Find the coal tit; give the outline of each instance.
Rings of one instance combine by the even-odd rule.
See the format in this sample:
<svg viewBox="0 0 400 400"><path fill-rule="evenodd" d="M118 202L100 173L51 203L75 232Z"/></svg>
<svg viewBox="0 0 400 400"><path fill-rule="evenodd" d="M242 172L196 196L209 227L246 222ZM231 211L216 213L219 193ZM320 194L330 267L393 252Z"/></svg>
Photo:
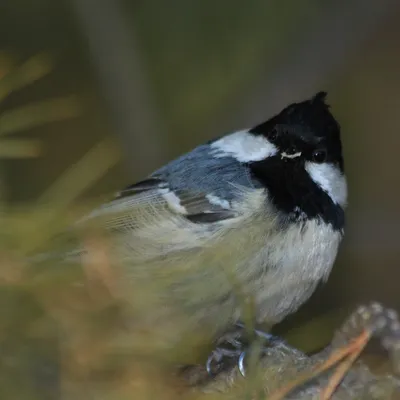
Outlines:
<svg viewBox="0 0 400 400"><path fill-rule="evenodd" d="M149 177L122 190L113 201L96 210L92 215L102 215L117 238L117 247L128 272L126 280L150 284L159 278L166 283L158 293L158 316L175 306L196 326L204 326L219 333L243 317L243 300L250 299L257 322L273 325L295 310L310 297L319 282L326 280L334 263L343 234L347 190L339 126L325 101L327 93L321 92L308 100L290 105L268 120L250 129L241 130L218 138L199 146L152 173Z"/></svg>

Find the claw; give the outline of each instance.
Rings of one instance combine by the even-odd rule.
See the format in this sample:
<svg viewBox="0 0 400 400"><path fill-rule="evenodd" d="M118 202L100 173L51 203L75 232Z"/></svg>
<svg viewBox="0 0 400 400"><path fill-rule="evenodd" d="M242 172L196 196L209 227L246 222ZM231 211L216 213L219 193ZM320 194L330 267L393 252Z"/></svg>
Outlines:
<svg viewBox="0 0 400 400"><path fill-rule="evenodd" d="M239 356L241 352L241 349L236 349L232 350L219 347L211 353L206 362L206 368L207 372L210 376L214 376L215 374L213 366L213 362L217 363L216 364L216 369L218 370L222 365L223 367L223 359L226 358L234 359L234 358Z"/></svg>
<svg viewBox="0 0 400 400"><path fill-rule="evenodd" d="M244 360L246 353L244 350L240 355L238 361L238 368L242 376L245 377L246 375L244 363Z"/></svg>
<svg viewBox="0 0 400 400"><path fill-rule="evenodd" d="M239 322L234 325L240 329L229 333L221 337L216 341L217 347L208 358L205 365L206 370L209 376L214 376L222 367L226 366L224 359L237 360L237 366L242 376L245 377L246 371L244 360L247 353L246 349L248 346L248 339L246 336L245 325ZM276 346L285 342L282 339L260 330L254 330L255 335L265 340L267 346ZM224 347L227 345L231 347L231 348Z"/></svg>
<svg viewBox="0 0 400 400"><path fill-rule="evenodd" d="M209 376L213 376L213 374L211 368L211 364L213 360L212 361L213 354L213 352L208 358L206 364L206 370Z"/></svg>

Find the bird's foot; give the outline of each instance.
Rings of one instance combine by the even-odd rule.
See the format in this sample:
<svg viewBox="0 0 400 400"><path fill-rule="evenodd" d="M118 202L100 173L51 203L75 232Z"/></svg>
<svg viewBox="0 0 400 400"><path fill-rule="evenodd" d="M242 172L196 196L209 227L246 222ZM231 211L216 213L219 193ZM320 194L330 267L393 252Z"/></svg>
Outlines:
<svg viewBox="0 0 400 400"><path fill-rule="evenodd" d="M206 364L207 373L211 376L215 376L223 370L231 368L235 364L237 363L240 373L244 376L246 375L246 362L251 351L253 343L259 343L257 347L259 352L269 346L284 342L280 339L266 332L256 329L249 333L244 324L240 323L237 323L234 328L223 335L216 341L216 347L208 358Z"/></svg>

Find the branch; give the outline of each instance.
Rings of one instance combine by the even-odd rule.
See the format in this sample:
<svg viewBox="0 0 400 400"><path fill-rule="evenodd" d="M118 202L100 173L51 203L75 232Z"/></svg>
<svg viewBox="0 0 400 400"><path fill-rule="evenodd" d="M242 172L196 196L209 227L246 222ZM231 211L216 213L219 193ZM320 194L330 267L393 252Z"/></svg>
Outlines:
<svg viewBox="0 0 400 400"><path fill-rule="evenodd" d="M243 391L255 392L255 386L269 394L268 399L275 400L286 398L297 400L315 398L342 400L359 399L389 399L395 393L400 396L400 380L392 375L378 376L372 373L366 365L359 363L355 367L351 365L373 335L378 337L391 356L397 372L399 368L400 338L400 326L395 312L384 308L375 302L370 305L359 307L336 333L330 345L319 353L309 356L281 341L273 340L259 352L259 362L256 369L251 369L251 374L245 373L246 379L243 379L240 360L243 353L238 352L234 360L229 356L219 364L219 369L213 377L209 376L204 367L199 365L186 368L183 376L190 385L206 393L231 391L243 395ZM239 329L228 335L235 338L236 343L243 332ZM330 390L335 391L333 397L324 397ZM343 381L341 373L345 374Z"/></svg>

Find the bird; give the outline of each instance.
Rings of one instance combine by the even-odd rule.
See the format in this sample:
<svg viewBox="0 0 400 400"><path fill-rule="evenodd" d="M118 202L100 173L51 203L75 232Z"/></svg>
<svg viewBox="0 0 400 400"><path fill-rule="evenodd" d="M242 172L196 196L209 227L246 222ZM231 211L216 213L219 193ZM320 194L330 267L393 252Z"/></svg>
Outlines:
<svg viewBox="0 0 400 400"><path fill-rule="evenodd" d="M152 322L163 321L171 326L175 309L189 333L201 329L215 336L242 319L249 309L256 323L273 326L298 309L312 294L319 284L326 281L334 263L344 234L347 188L341 142L341 129L326 101L327 92L319 92L311 98L290 104L264 122L220 136L198 146L158 169L144 179L129 186L117 193L114 198L91 212L87 219L100 218L108 231L112 232L113 251L117 254L123 271L122 287L127 291L142 290L147 307L146 315Z"/></svg>

